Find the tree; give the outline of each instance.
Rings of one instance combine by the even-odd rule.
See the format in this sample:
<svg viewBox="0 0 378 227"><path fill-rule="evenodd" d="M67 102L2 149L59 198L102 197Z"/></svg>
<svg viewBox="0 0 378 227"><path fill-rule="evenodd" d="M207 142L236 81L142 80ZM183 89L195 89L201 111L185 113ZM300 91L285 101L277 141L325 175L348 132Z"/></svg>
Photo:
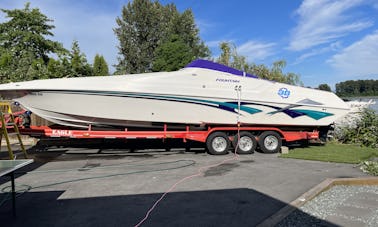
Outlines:
<svg viewBox="0 0 378 227"><path fill-rule="evenodd" d="M378 80L358 80L356 81L350 80L342 82L336 84L336 94L339 96L345 97L364 96L377 96L378 94Z"/></svg>
<svg viewBox="0 0 378 227"><path fill-rule="evenodd" d="M62 77L63 74L64 76L62 69L62 63L59 61L52 58L51 58L48 63L47 65L47 69L49 76L47 77L52 78L58 78Z"/></svg>
<svg viewBox="0 0 378 227"><path fill-rule="evenodd" d="M71 71L71 75L66 75L69 76L78 77L91 76L92 74L92 69L90 65L88 63L85 54L80 51L79 45L77 40L73 40L72 47L69 56Z"/></svg>
<svg viewBox="0 0 378 227"><path fill-rule="evenodd" d="M289 84L298 85L302 85L298 74L293 73L283 73L283 69L286 65L286 61L281 60L274 62L271 68L261 64L257 65L253 63L249 64L246 59L246 57L238 54L235 45L227 42L220 43L221 54L217 61L219 63L241 70L247 73L253 74L258 76L261 78L275 81Z"/></svg>
<svg viewBox="0 0 378 227"><path fill-rule="evenodd" d="M320 84L318 87L319 90L330 91L331 91L331 89L329 85L327 84Z"/></svg>
<svg viewBox="0 0 378 227"><path fill-rule="evenodd" d="M54 54L60 55L66 52L61 43L50 40L46 37L53 36L52 29L56 27L50 23L53 21L49 19L36 8L32 9L30 7L30 3L26 3L24 9L13 9L15 10L1 9L1 10L9 20L0 24L0 64L1 82L29 80L41 77L46 77L46 68L50 58L49 55Z"/></svg>
<svg viewBox="0 0 378 227"><path fill-rule="evenodd" d="M0 24L0 44L4 49L12 50L14 54L21 55L26 50L34 54L34 57L38 59L41 58L46 62L49 60L48 53L56 53L65 52L65 50L60 43L46 39L46 36L53 36L51 30L55 28L55 26L50 24L54 20L49 19L36 8L30 10L30 3L26 3L24 9L17 9L13 10L1 9L2 12L6 14L6 18L11 18L10 20L4 23Z"/></svg>
<svg viewBox="0 0 378 227"><path fill-rule="evenodd" d="M108 65L105 60L105 59L102 55L96 54L95 59L94 57L93 71L93 75L96 76L105 76L109 75L109 72Z"/></svg>
<svg viewBox="0 0 378 227"><path fill-rule="evenodd" d="M175 36L179 36L182 41L190 48L189 52L192 56L192 59L201 58L205 58L210 56L210 50L206 46L199 36L199 30L196 25L194 19L194 15L190 9L185 10L181 15L173 4L169 6L173 14L172 19L169 26L167 35L163 36L163 39L166 38L170 39Z"/></svg>
<svg viewBox="0 0 378 227"><path fill-rule="evenodd" d="M156 50L156 58L153 65L153 71L174 71L184 67L186 65L193 60L194 60L192 55L191 50L178 35L172 35L171 39L159 46Z"/></svg>
<svg viewBox="0 0 378 227"><path fill-rule="evenodd" d="M235 45L231 43L226 42L222 42L219 46L221 50L221 54L219 58L217 60L218 63L232 67L243 71L248 72L250 71L250 66L247 62L245 57L238 54Z"/></svg>
<svg viewBox="0 0 378 227"><path fill-rule="evenodd" d="M122 10L122 17L115 20L118 26L118 28L113 29L120 43L119 50L119 62L116 66L116 73L139 73L149 71L151 71L154 52L155 49L158 45L158 43L161 38L161 29L163 29L160 23L161 17L159 14L161 11L159 3L146 0L134 0L136 1L129 2L126 7L124 6Z"/></svg>
<svg viewBox="0 0 378 227"><path fill-rule="evenodd" d="M223 42L219 44L219 46L221 50L221 54L217 61L218 63L229 66L230 65L231 57L232 57L231 52L231 48L229 43ZM235 50L235 48L232 49Z"/></svg>
<svg viewBox="0 0 378 227"><path fill-rule="evenodd" d="M165 56L165 51L157 50L160 45L165 45L164 49L166 50L173 35L178 35L183 42L190 48L191 59L201 57L207 57L209 54L209 50L200 39L198 36L199 32L195 25L192 12L188 10L181 14L179 13L174 4L169 4L165 6L161 5L158 1L144 0L134 0L122 8L122 17L117 17L116 22L118 26L113 29L119 41L119 52L118 63L116 66L116 74L151 72L154 67L155 60L159 59L158 65ZM158 53L164 56L157 56ZM166 61L170 61L168 58Z"/></svg>
<svg viewBox="0 0 378 227"><path fill-rule="evenodd" d="M48 78L58 78L69 77L73 75L72 71L71 64L67 56L62 56L57 60L53 59L55 58L50 58L47 68Z"/></svg>

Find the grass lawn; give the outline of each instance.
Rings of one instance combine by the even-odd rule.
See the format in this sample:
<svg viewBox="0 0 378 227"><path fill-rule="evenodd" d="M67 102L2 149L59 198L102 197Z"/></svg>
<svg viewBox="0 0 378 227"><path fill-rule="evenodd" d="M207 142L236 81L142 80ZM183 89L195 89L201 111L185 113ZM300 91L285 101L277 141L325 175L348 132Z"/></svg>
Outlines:
<svg viewBox="0 0 378 227"><path fill-rule="evenodd" d="M362 147L356 145L352 145L331 143L327 143L326 145L322 146L311 146L303 148L298 148L290 149L289 154L281 154L280 157L285 158L291 158L309 160L324 161L328 162L347 163L351 163L355 164L369 159L373 157L378 157L378 149Z"/></svg>

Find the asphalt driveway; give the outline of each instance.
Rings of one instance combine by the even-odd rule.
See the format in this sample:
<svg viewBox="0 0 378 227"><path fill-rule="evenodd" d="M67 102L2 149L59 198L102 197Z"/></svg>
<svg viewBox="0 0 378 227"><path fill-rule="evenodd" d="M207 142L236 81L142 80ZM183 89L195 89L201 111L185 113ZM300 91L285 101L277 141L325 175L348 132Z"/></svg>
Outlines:
<svg viewBox="0 0 378 227"><path fill-rule="evenodd" d="M33 150L34 164L20 171L16 180L17 189L21 191L31 186L29 191L22 194L17 198L17 218L12 217L10 201L5 201L0 208L0 221L8 226L92 226L133 226L140 222L154 203L168 190L182 179L189 177L177 185L155 208L142 226L255 226L311 188L327 178L352 177L367 176L353 165L278 158L276 154L264 154L258 153L236 157L231 154L223 156L211 156L201 150L188 152L182 149L175 149L169 152L152 150L129 153L126 149L108 148L77 148L65 147L51 147ZM202 173L198 174L199 168L217 164L229 159L218 166L203 169ZM10 185L2 178L0 188ZM0 200L5 197L2 193Z"/></svg>

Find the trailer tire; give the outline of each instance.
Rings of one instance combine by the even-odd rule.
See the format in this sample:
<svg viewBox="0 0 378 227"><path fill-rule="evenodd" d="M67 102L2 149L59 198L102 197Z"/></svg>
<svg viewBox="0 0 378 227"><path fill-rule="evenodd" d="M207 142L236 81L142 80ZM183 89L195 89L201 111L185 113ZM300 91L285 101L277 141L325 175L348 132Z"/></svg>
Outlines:
<svg viewBox="0 0 378 227"><path fill-rule="evenodd" d="M235 135L233 140L233 144L234 148L238 147L237 148L236 152L239 154L249 154L254 153L255 150L257 146L257 142L253 134L249 132L243 131L245 132L240 132L239 135Z"/></svg>
<svg viewBox="0 0 378 227"><path fill-rule="evenodd" d="M213 155L223 155L228 154L229 149L231 144L231 142L228 137L226 133L222 132L215 132L211 134L210 134L207 139L206 141L206 145L209 153Z"/></svg>
<svg viewBox="0 0 378 227"><path fill-rule="evenodd" d="M260 148L263 153L276 153L280 151L282 145L282 141L281 137L277 132L271 131L264 131L259 137L258 143Z"/></svg>

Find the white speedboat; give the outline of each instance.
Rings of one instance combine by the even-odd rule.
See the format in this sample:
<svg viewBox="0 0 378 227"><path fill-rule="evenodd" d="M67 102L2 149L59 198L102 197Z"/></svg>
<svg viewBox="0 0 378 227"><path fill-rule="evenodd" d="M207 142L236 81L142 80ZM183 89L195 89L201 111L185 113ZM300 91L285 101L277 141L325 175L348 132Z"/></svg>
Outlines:
<svg viewBox="0 0 378 227"><path fill-rule="evenodd" d="M329 92L284 84L262 79L222 65L204 60L196 60L182 70L171 72L163 72L115 76L68 78L29 81L4 84L0 85L0 93L3 98L10 98L17 102L25 109L30 111L39 116L57 124L74 127L86 128L90 125L125 126L150 126L162 124L170 124L202 126L221 125L234 125L238 122L245 125L270 125L288 127L327 126L348 112L349 106L334 94Z"/></svg>

